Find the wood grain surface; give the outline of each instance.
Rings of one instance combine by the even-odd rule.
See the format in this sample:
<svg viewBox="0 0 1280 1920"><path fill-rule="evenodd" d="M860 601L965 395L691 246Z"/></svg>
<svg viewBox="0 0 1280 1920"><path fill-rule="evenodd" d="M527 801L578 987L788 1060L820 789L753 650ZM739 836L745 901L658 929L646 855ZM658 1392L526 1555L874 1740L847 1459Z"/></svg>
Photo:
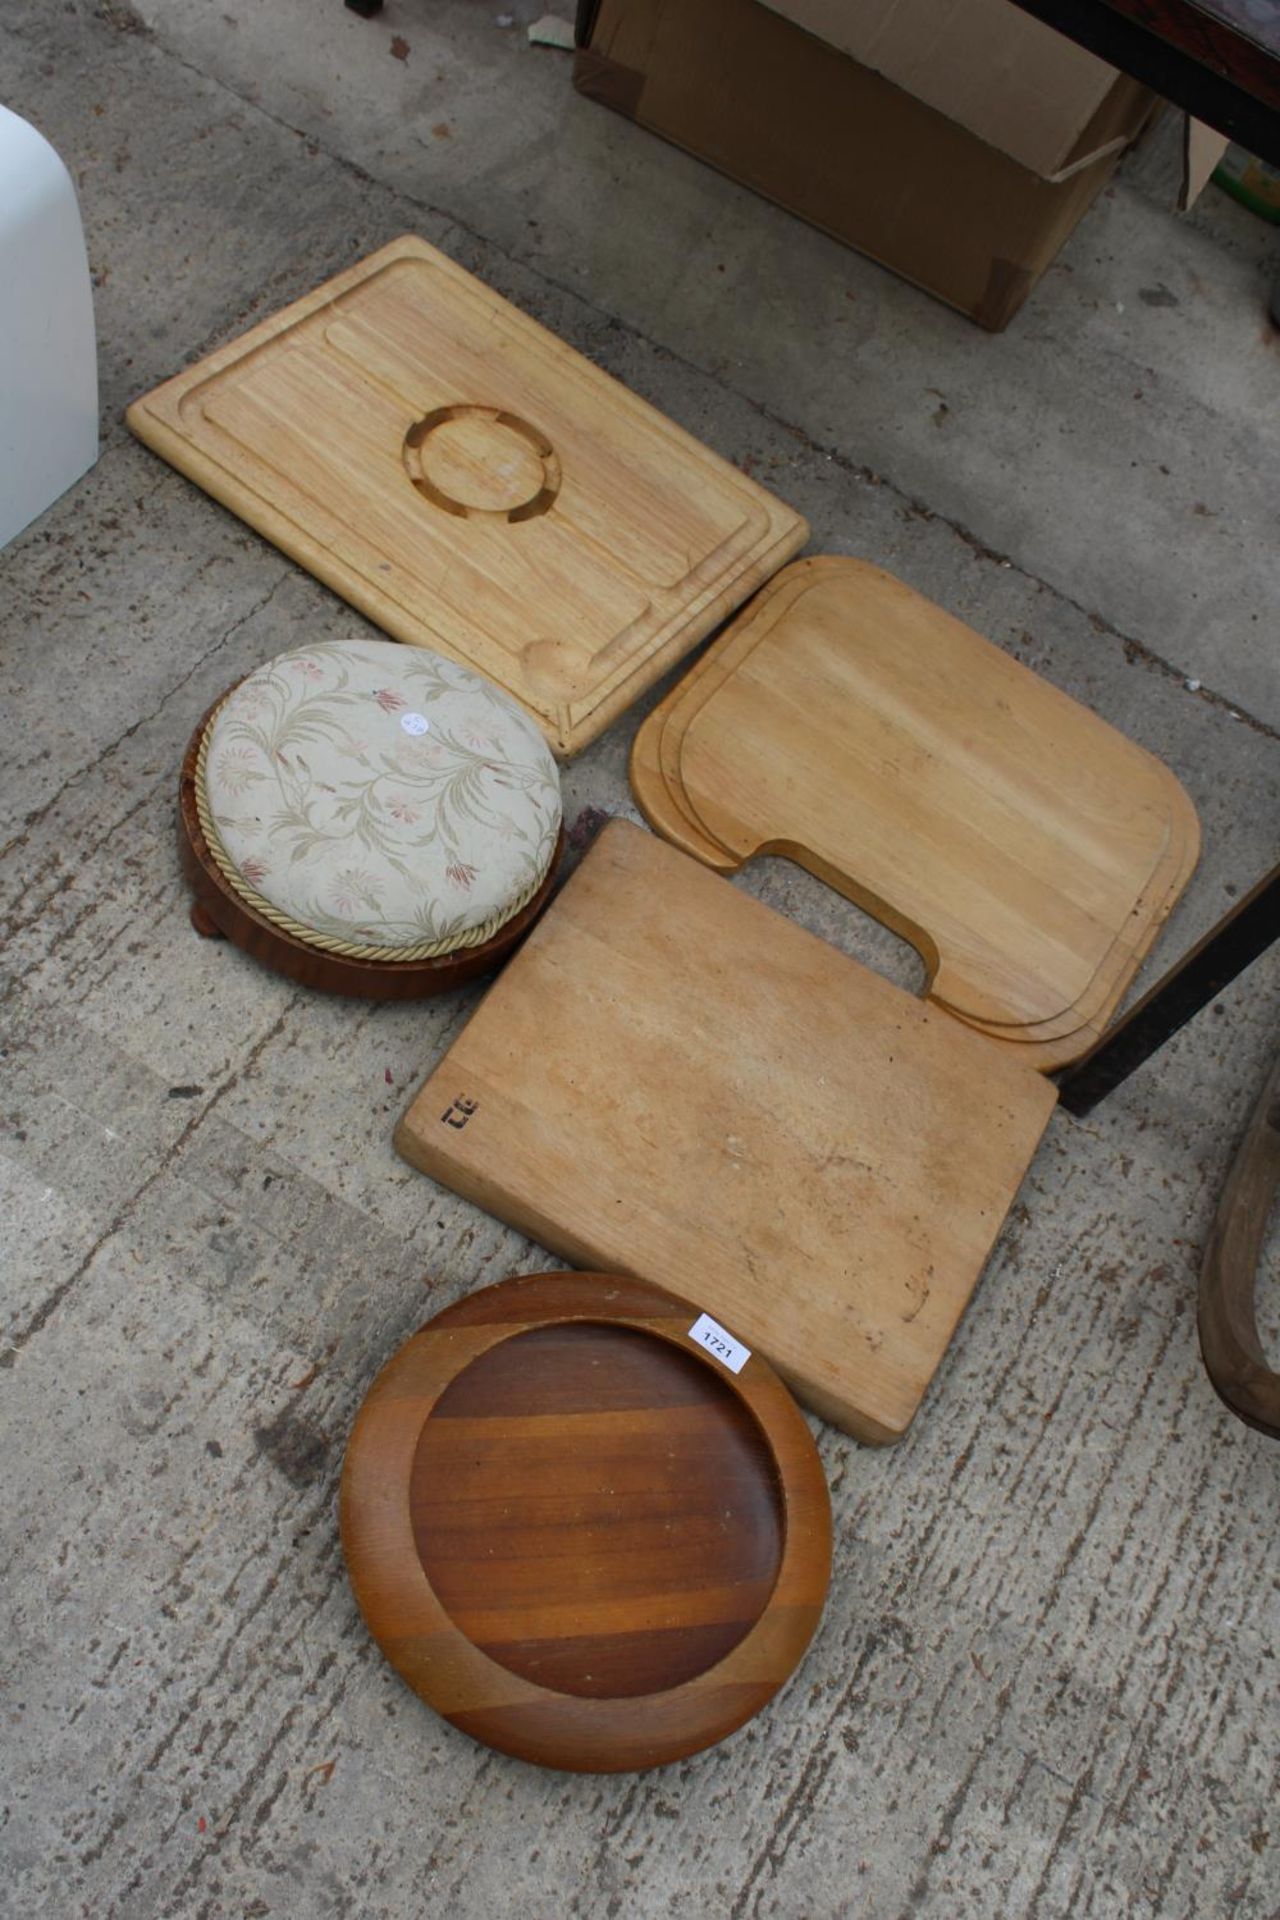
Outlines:
<svg viewBox="0 0 1280 1920"><path fill-rule="evenodd" d="M356 1420L342 1478L342 1538L353 1586L370 1630L408 1684L459 1728L518 1757L572 1770L619 1771L670 1762L723 1738L769 1699L799 1662L821 1614L830 1567L830 1513L825 1481L808 1428L771 1368L754 1353L736 1374L691 1338L700 1310L659 1289L618 1275L563 1273L522 1276L471 1295L432 1320L382 1370Z"/></svg>
<svg viewBox="0 0 1280 1920"><path fill-rule="evenodd" d="M1195 867L1199 846L1199 831L1187 832L1188 814L1177 783L1170 773L1168 780L1173 818L1168 844L1128 915L1122 934L1115 940L1080 1000L1055 1018L1016 1026L987 1022L948 1007L957 1018L1003 1045L1018 1045L1022 1062L1047 1072L1078 1058L1101 1035L1125 987L1155 940ZM642 726L634 739L630 766L632 787L651 825L678 846L717 871L729 874L743 864L710 836L691 811L681 783L678 752L683 715L677 689L665 704L662 724ZM927 966L936 966L936 950L900 925L897 930L915 941ZM890 925L894 923L881 904L858 897L859 902ZM838 890L852 895L850 884L841 880ZM802 851L793 846L784 850L802 859Z"/></svg>
<svg viewBox="0 0 1280 1920"><path fill-rule="evenodd" d="M1280 1448L1221 1405L1195 1343L1196 1276L1225 1175L1278 1047L1280 948L1082 1125L1056 1116L921 1414L900 1446L876 1451L820 1426L837 1546L825 1617L793 1682L736 1735L691 1761L636 1777L558 1774L507 1759L458 1734L403 1686L365 1630L344 1572L335 1516L343 1444L374 1375L432 1313L491 1276L564 1263L397 1159L391 1129L479 991L381 1007L321 998L190 933L173 827L177 771L199 712L289 638L350 639L359 616L165 464L115 435L91 476L3 557L5 1026L3 1659L7 1777L1 1904L23 1920L499 1920L882 1920L1272 1920L1280 1865L1274 1726ZM997 350L903 285L667 146L573 100L562 61L468 0L387 11L386 33L331 4L218 8L13 0L0 10L7 102L53 139L77 183L94 262L107 411L411 224L783 495L815 524L815 551L865 553L1025 657L1174 766L1201 809L1206 853L1162 945L1181 953L1276 859L1280 709L1266 608L1280 603L1280 547L1244 534L1280 489L1279 424L1260 403L1277 362L1258 311L1269 232L1225 203L1186 223L1122 187ZM764 860L739 883L873 967L896 968L896 941L792 862ZM567 769L568 806L625 812L628 716ZM1257 1304L1263 1341L1279 1352L1274 1216ZM1182 305L1146 307L1134 291L1164 284Z"/></svg>
<svg viewBox="0 0 1280 1920"><path fill-rule="evenodd" d="M533 713L557 753L574 754L803 545L809 529L796 513L419 238L404 236L133 403L126 419L140 438L401 641L428 646L484 673Z"/></svg>
<svg viewBox="0 0 1280 1920"><path fill-rule="evenodd" d="M904 1433L946 1348L1047 1123L1056 1095L1041 1075L634 826L618 821L605 829L552 907L437 1066L398 1127L396 1147L413 1164L579 1264L636 1274L697 1298L770 1358L807 1404L858 1436L883 1443Z"/></svg>
<svg viewBox="0 0 1280 1920"><path fill-rule="evenodd" d="M565 841L562 827L546 878L536 894L489 940L469 949L414 962L372 961L346 957L311 946L271 924L231 887L209 850L201 826L195 793L196 765L203 732L225 696L220 696L203 716L188 745L180 773L177 818L180 864L193 896L191 920L196 932L206 937L220 935L263 964L306 987L325 992L378 1001L407 1001L449 991L492 970L514 949L536 921L552 896Z"/></svg>
<svg viewBox="0 0 1280 1920"><path fill-rule="evenodd" d="M1168 768L1093 714L892 576L855 559L820 557L794 563L764 589L643 724L632 751L631 782L646 819L676 844L725 873L761 852L786 852L911 942L930 967L929 995L938 1005L993 1038L1027 1047L1024 1063L1047 1069L1082 1053L1113 1010L1194 867L1200 839L1194 809Z"/></svg>

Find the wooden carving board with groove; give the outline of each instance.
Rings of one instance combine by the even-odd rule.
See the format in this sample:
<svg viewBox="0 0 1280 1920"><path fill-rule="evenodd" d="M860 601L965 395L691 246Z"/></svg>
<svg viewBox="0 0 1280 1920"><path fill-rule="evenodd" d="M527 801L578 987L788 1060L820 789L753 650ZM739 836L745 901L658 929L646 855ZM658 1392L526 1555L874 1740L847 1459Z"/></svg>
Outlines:
<svg viewBox="0 0 1280 1920"><path fill-rule="evenodd" d="M135 434L399 640L430 647L479 670L530 709L558 754L575 753L805 543L804 519L421 239L400 239L134 403L126 417Z"/></svg>
<svg viewBox="0 0 1280 1920"><path fill-rule="evenodd" d="M1199 841L1195 810L1169 769L1095 715L901 582L864 562L822 556L790 565L763 590L646 721L632 751L632 785L647 820L677 845L725 873L762 851L788 854L912 942L930 967L929 998L1043 1071L1084 1053L1115 1007L1195 865Z"/></svg>
<svg viewBox="0 0 1280 1920"><path fill-rule="evenodd" d="M397 1149L414 1165L578 1265L628 1273L690 1296L766 1356L811 1407L864 1440L887 1442L904 1433L945 1350L1048 1121L1056 1095L1043 1076L638 828L620 821L607 828L429 1078L397 1129Z"/></svg>

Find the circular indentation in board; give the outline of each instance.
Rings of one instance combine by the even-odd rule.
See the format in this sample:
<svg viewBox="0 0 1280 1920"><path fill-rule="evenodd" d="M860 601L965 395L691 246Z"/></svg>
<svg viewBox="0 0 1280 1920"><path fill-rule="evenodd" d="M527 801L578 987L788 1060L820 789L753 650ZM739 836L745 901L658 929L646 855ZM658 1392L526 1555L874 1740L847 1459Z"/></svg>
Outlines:
<svg viewBox="0 0 1280 1920"><path fill-rule="evenodd" d="M813 1439L787 1391L757 1354L735 1376L692 1338L699 1311L648 1284L614 1276L561 1273L522 1277L472 1295L433 1320L385 1366L359 1413L348 1451L342 1490L342 1537L353 1586L371 1632L408 1684L455 1725L490 1745L544 1765L580 1770L632 1770L671 1761L718 1741L762 1707L798 1664L820 1615L829 1573L831 1515Z"/></svg>
<svg viewBox="0 0 1280 1920"><path fill-rule="evenodd" d="M520 651L519 662L526 684L546 697L569 702L589 684L595 656L588 647L568 639L541 638L526 643Z"/></svg>
<svg viewBox="0 0 1280 1920"><path fill-rule="evenodd" d="M404 466L417 491L442 510L460 517L494 516L514 523L529 519L548 511L561 486L559 462L549 441L532 425L507 410L461 403L432 411L410 427L403 444Z"/></svg>

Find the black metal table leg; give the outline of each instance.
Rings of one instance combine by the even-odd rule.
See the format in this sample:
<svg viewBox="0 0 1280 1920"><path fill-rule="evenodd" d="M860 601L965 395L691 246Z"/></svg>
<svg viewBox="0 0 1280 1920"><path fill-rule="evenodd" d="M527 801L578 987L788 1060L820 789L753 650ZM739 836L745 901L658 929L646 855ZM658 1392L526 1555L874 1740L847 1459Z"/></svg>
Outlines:
<svg viewBox="0 0 1280 1920"><path fill-rule="evenodd" d="M1276 867L1119 1021L1058 1081L1060 1104L1074 1115L1083 1116L1150 1056L1280 936L1280 867Z"/></svg>

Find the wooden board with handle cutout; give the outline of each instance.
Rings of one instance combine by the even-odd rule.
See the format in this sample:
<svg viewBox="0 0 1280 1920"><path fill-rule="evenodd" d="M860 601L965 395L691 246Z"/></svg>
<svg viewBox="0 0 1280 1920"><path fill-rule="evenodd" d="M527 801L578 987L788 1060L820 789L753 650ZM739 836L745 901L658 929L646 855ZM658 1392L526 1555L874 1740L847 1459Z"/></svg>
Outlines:
<svg viewBox="0 0 1280 1920"><path fill-rule="evenodd" d="M759 594L644 723L633 748L631 776L638 803L655 830L722 873L763 852L787 853L918 947L929 969L928 994L940 1007L1044 1071L1080 1055L1109 1018L1194 867L1200 841L1194 808L1169 769L1097 716L889 574L857 560L824 555L788 566Z"/></svg>

